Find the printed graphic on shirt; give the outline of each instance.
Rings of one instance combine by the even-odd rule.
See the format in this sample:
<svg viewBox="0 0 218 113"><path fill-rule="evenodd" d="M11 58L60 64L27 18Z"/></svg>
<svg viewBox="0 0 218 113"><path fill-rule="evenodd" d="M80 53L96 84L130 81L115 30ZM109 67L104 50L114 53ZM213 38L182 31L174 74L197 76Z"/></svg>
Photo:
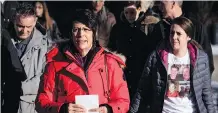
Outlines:
<svg viewBox="0 0 218 113"><path fill-rule="evenodd" d="M164 101L163 110L163 112L161 113L195 113L195 106L193 102L192 101L190 94L190 56L188 50L186 54L186 55L182 57L176 57L174 54L170 53L168 55L168 67L167 65L168 80L167 89Z"/></svg>
<svg viewBox="0 0 218 113"><path fill-rule="evenodd" d="M180 98L186 97L188 96L190 89L190 65L188 64L171 64L171 65L169 64L168 75L168 90L166 94L167 97L182 97Z"/></svg>

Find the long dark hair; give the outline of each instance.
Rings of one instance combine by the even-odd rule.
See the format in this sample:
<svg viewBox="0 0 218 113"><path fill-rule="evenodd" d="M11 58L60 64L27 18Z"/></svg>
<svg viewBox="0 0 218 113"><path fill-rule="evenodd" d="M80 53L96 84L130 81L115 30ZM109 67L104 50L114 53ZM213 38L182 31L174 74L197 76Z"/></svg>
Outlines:
<svg viewBox="0 0 218 113"><path fill-rule="evenodd" d="M43 12L42 17L45 21L44 25L43 26L48 30L49 29L53 30L53 19L50 17L48 9L46 3L43 1L36 1L34 4L35 7L36 3L38 3L42 4L43 8Z"/></svg>

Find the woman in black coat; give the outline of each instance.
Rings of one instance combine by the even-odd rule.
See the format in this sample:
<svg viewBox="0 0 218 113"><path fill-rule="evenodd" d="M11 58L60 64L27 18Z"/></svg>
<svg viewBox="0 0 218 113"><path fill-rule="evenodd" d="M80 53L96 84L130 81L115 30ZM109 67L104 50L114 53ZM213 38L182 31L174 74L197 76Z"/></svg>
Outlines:
<svg viewBox="0 0 218 113"><path fill-rule="evenodd" d="M112 30L110 35L108 47L111 51L115 51L122 54L126 57L126 64L127 66L124 71L126 76L127 81L130 93L130 98L135 93L137 86L137 84L136 84L139 80L143 69L144 63L144 59L146 59L151 50L149 48L149 40L144 31L144 25L141 23L142 21L143 14L140 9L141 9L141 2L139 1L125 1L124 4L124 10L122 14L121 12L121 21L123 22L115 24Z"/></svg>

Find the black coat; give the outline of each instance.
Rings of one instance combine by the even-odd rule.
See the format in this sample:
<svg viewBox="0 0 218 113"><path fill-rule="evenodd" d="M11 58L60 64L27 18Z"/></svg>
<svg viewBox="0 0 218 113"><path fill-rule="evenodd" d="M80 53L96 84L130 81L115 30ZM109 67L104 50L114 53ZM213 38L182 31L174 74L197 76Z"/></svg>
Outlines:
<svg viewBox="0 0 218 113"><path fill-rule="evenodd" d="M146 63L144 69L143 74L139 83L139 86L135 95L131 102L131 104L130 113L162 113L163 104L166 91L168 77L167 76L167 71L166 67L167 63L167 59L164 60L164 55L162 51L168 51L164 43L162 43L160 47L151 54ZM193 101L196 106L195 107L197 111L197 113L215 113L215 111L212 99L211 84L210 80L211 80L209 68L208 58L206 53L201 50L197 48L192 44L191 44L193 48L191 49L189 48L190 57L191 65L190 78L190 83L191 89L190 87L191 94L190 94Z"/></svg>
<svg viewBox="0 0 218 113"><path fill-rule="evenodd" d="M1 47L2 55L1 59L2 63L1 71L2 69L1 77L2 99L3 103L2 104L2 113L17 113L18 108L19 106L20 96L22 92L21 91L21 81L24 81L27 77L23 67L17 54L17 51L11 40L11 36L6 29L2 29L2 44Z"/></svg>
<svg viewBox="0 0 218 113"><path fill-rule="evenodd" d="M3 20L2 21L4 22L5 28L11 27L9 26L11 25L13 21L13 17L16 11L16 9L20 3L20 0L19 2L17 1L5 1L2 6L1 9L2 7L2 12L1 12L3 15Z"/></svg>
<svg viewBox="0 0 218 113"><path fill-rule="evenodd" d="M211 76L214 70L214 66L213 57L210 41L208 35L203 28L203 27L202 23L193 18L190 17L190 18L185 15L181 15L183 16L190 19L192 22L194 26L195 33L193 34L196 35L192 38L195 40L201 45L203 49L207 54L209 58L209 65L211 74ZM170 29L171 20L165 20L165 19L156 24L153 30L153 31L149 37L152 37L153 48L154 46L154 49L157 44L163 39L169 39Z"/></svg>
<svg viewBox="0 0 218 113"><path fill-rule="evenodd" d="M37 21L36 26L35 27L44 35L48 34L47 35L47 37L48 37L50 42L56 43L57 42L65 40L64 39L63 35L61 34L58 27L56 22L53 20L53 24L52 29L46 29L41 23ZM43 23L45 22L44 20Z"/></svg>
<svg viewBox="0 0 218 113"><path fill-rule="evenodd" d="M115 51L122 54L126 57L126 67L124 71L126 76L127 81L130 93L130 97L131 96L135 93L137 86L137 84L136 84L139 80L142 73L143 67L148 55L152 50L150 49L149 40L145 33L144 33L142 28L143 28L142 24L140 22L136 22L132 24L128 23L125 19L123 22L115 24L113 28L112 29L109 40L108 48L112 51Z"/></svg>

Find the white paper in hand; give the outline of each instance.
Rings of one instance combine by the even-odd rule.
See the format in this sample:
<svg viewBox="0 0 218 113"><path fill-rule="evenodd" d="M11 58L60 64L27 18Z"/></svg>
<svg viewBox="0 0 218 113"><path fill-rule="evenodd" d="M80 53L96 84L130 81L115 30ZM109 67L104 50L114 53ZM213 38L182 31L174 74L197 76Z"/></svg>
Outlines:
<svg viewBox="0 0 218 113"><path fill-rule="evenodd" d="M75 100L75 103L83 106L87 109L87 112L85 113L100 113L98 112L88 112L89 109L98 108L99 106L99 100L98 95L76 95L75 98L76 102Z"/></svg>

